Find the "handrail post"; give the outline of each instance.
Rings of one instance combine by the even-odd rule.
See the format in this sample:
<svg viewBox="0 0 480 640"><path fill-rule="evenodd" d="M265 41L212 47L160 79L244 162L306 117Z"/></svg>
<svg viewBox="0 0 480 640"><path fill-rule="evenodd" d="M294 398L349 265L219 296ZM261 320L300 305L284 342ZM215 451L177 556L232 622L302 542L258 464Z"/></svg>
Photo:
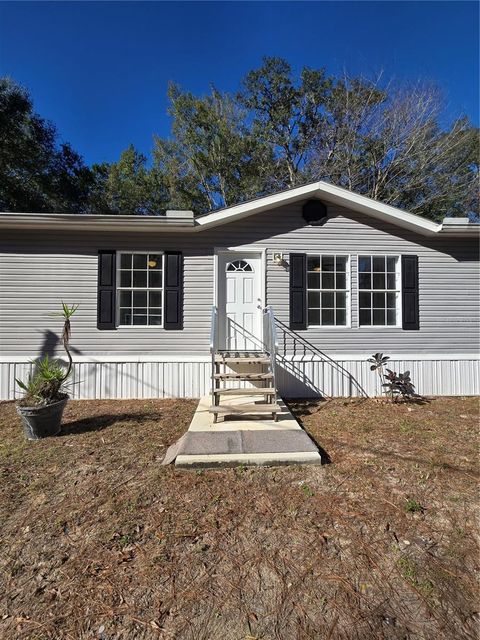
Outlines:
<svg viewBox="0 0 480 640"><path fill-rule="evenodd" d="M210 344L211 364L211 396L212 406L216 404L215 389L215 380L214 376L215 372L215 357L218 345L218 311L216 306L213 305L211 313Z"/></svg>
<svg viewBox="0 0 480 640"><path fill-rule="evenodd" d="M275 317L273 309L270 305L264 308L264 340L270 360L271 373L273 374L273 386L275 390L273 401L277 403L276 367L276 356L278 349L278 341L275 322Z"/></svg>

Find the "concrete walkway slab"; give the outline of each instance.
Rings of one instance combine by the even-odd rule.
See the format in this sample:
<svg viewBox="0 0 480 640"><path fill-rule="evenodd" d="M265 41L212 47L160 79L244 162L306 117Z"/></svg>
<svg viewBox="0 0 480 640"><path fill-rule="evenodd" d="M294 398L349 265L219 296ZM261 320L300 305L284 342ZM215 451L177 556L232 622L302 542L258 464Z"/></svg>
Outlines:
<svg viewBox="0 0 480 640"><path fill-rule="evenodd" d="M262 466L296 464L321 464L321 457L317 447L293 416L283 401L279 398L278 403L282 408L277 421L255 417L229 418L213 423L213 415L208 412L211 402L210 397L202 397L189 427L177 451L176 466L182 468L233 467L241 465L253 465ZM236 405L240 403L251 404L259 399L254 396L233 396L228 400Z"/></svg>
<svg viewBox="0 0 480 640"><path fill-rule="evenodd" d="M220 417L217 423L213 423L213 415L208 410L212 403L210 396L204 396L200 400L190 425L188 431L208 431L210 432L218 430L223 431L276 429L277 430L293 429L302 430L299 424L288 409L282 399L278 398L276 403L283 409L278 415L278 421L276 422L270 417L260 418L257 416L252 417L240 416L233 416L225 419ZM258 396L231 396L222 401L222 406L248 404L260 403L263 404L263 400L259 400Z"/></svg>

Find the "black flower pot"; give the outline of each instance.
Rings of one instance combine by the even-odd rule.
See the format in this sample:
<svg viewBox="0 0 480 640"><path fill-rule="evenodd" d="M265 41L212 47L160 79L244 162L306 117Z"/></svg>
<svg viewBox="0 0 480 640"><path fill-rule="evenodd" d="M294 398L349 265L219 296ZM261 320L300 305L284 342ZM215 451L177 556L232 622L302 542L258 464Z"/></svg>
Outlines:
<svg viewBox="0 0 480 640"><path fill-rule="evenodd" d="M66 397L56 402L48 405L35 407L17 406L17 411L21 417L25 436L28 440L35 440L56 435L60 432L63 412L69 398Z"/></svg>

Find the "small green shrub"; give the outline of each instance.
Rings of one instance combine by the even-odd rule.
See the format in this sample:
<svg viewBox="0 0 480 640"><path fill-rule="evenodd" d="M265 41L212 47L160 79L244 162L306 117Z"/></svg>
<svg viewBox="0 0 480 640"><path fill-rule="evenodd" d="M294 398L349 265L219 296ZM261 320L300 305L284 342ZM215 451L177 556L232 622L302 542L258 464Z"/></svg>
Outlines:
<svg viewBox="0 0 480 640"><path fill-rule="evenodd" d="M424 508L417 500L413 499L408 499L406 503L405 508L406 512L411 513L423 513L425 509Z"/></svg>
<svg viewBox="0 0 480 640"><path fill-rule="evenodd" d="M372 355L366 362L372 363L369 370L377 372L379 378L381 390L393 402L397 402L400 397L405 401L410 401L419 396L415 391L415 387L412 382L409 371L402 373L398 373L387 368L386 365L390 357L379 352ZM384 373L385 369L387 373Z"/></svg>

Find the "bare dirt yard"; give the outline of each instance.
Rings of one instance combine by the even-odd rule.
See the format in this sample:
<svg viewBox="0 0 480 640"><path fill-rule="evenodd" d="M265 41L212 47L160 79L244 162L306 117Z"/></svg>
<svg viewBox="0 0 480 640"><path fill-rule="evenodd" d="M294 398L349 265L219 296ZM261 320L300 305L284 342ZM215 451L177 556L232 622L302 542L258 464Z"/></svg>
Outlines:
<svg viewBox="0 0 480 640"><path fill-rule="evenodd" d="M62 436L33 443L24 441L13 403L0 403L0 468L0 637L4 639L168 639L183 640L402 639L477 638L479 630L479 559L478 532L478 399L442 398L425 404L387 405L372 401L323 401L290 403L301 423L321 447L330 463L323 466L189 471L159 466L167 447L187 429L196 401L71 401L67 408Z"/></svg>

